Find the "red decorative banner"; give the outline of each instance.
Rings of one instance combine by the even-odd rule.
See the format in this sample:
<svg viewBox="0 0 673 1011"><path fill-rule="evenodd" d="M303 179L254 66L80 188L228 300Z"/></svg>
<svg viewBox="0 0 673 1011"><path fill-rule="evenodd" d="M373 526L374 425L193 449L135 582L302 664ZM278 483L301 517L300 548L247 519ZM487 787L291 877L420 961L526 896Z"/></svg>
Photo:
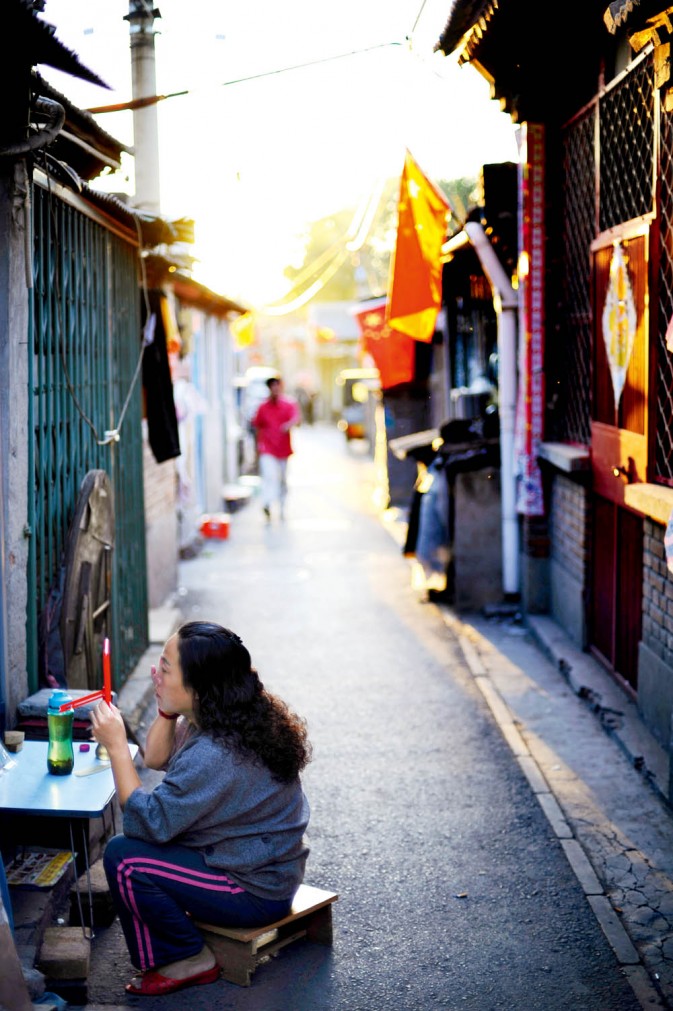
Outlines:
<svg viewBox="0 0 673 1011"><path fill-rule="evenodd" d="M545 386L544 367L544 276L545 266L544 233L545 136L542 124L523 123L521 127L520 174L521 207L519 221L519 379L515 431L517 491L517 511L523 515L536 516L545 514L541 474L538 463L539 444L543 439Z"/></svg>

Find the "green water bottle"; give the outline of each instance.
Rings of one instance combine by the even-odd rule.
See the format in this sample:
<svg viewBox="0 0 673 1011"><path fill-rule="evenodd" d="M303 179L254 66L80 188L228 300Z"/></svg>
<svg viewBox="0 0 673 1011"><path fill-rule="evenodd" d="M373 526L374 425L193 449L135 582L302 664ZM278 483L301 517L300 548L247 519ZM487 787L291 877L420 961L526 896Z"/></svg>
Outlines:
<svg viewBox="0 0 673 1011"><path fill-rule="evenodd" d="M55 689L49 699L47 717L49 739L47 761L48 773L55 775L66 775L71 774L74 766L74 757L72 736L73 728L74 710L72 706L72 699L67 692L61 689ZM60 712L60 707L69 703L69 707Z"/></svg>

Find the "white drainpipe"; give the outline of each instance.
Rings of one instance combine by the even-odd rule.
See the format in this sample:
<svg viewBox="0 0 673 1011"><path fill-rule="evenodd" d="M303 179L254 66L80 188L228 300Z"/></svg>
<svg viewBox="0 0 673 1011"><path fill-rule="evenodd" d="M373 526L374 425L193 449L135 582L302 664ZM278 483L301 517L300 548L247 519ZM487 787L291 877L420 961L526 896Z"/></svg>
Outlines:
<svg viewBox="0 0 673 1011"><path fill-rule="evenodd" d="M519 526L516 508L516 481L514 465L514 444L517 389L517 319L518 297L482 226L475 222L467 222L464 229L479 259L485 275L491 286L497 318L498 372L501 473L501 500L503 587L505 596L519 596L520 590Z"/></svg>
<svg viewBox="0 0 673 1011"><path fill-rule="evenodd" d="M140 106L133 111L133 125L135 164L135 192L132 206L160 215L160 170L158 116L157 103L152 102L145 106ZM134 100L156 97L155 18L161 17L159 10L143 0L129 0L129 13L125 19L129 21L132 76L132 95Z"/></svg>

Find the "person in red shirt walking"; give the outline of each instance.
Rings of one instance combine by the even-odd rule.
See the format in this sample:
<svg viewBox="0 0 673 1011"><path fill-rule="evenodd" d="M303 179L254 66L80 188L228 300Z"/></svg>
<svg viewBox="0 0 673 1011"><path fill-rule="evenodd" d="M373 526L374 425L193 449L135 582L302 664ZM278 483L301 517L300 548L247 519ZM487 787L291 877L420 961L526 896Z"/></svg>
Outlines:
<svg viewBox="0 0 673 1011"><path fill-rule="evenodd" d="M264 514L268 522L271 518L271 507L274 502L278 502L280 519L284 519L287 493L287 462L293 452L290 433L293 426L298 424L301 416L298 404L293 398L284 395L282 379L278 377L273 377L267 380L269 396L258 408L251 423L256 432L259 467L262 485L262 502Z"/></svg>

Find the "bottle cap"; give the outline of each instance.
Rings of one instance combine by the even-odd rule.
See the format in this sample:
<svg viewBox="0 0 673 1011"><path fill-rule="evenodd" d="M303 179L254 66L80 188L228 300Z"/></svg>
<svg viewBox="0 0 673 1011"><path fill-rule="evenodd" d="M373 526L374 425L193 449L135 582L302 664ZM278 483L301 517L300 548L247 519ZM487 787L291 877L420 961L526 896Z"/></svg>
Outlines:
<svg viewBox="0 0 673 1011"><path fill-rule="evenodd" d="M71 696L63 689L55 689L49 699L48 706L49 710L52 711L58 712L61 706L68 704L71 706L73 701Z"/></svg>

